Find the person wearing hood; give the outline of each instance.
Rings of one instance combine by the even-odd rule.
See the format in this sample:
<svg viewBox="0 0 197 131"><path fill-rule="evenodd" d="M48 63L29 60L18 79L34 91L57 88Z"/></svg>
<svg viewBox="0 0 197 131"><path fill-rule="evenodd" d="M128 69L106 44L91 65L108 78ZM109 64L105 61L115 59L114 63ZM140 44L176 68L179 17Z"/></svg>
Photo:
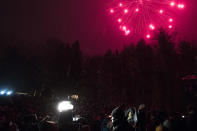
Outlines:
<svg viewBox="0 0 197 131"><path fill-rule="evenodd" d="M135 131L134 127L133 129L132 127L127 121L127 117L126 119L124 111L120 108L122 107L118 107L114 109L111 114L112 116L112 131Z"/></svg>
<svg viewBox="0 0 197 131"><path fill-rule="evenodd" d="M129 108L126 112L125 110L125 115L129 124L131 124L134 129L136 127L137 119L137 113L135 107L131 107L133 108Z"/></svg>

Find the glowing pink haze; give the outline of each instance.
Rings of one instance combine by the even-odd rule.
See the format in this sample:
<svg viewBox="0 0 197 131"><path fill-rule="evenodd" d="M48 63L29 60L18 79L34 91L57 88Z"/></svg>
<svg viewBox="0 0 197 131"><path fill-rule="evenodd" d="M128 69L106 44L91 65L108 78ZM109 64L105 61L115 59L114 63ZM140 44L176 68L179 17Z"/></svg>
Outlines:
<svg viewBox="0 0 197 131"><path fill-rule="evenodd" d="M103 54L109 49L115 50L118 49L122 49L126 45L137 41L142 37L135 37L137 29L141 29L141 24L134 26L130 18L126 23L124 18L130 15L131 11L134 11L133 16L140 16L144 11L141 6L134 6L132 9L125 7L125 1L130 2L135 0L2 0L0 6L1 11L0 32L1 34L14 36L29 43L28 46L32 46L32 48L36 48L36 45L41 46L49 38L57 38L67 43L72 43L79 40L82 51L87 54ZM168 30L176 30L180 39L193 40L197 40L197 7L196 9L197 0L167 0L170 1L164 5L166 6L151 6L156 7L154 11L156 16L150 13L155 19L151 21L146 20L147 24L143 26L142 30L148 31L143 33L140 35L146 39L146 35L150 33L150 39L153 38L152 32L154 32L162 25ZM126 36L125 31L121 28L125 25L128 33L130 29L130 33ZM151 30L148 26L152 23L155 27L155 30ZM184 8L178 8L178 4L184 4ZM155 20L160 16L164 21L160 21ZM128 13L124 15L124 9L128 9ZM114 13L110 13L110 9L114 9ZM169 29L168 25L172 25L172 29ZM174 1L174 6L169 5ZM161 15L160 10L164 10ZM172 18L172 23L168 20ZM140 19L135 19L132 21L137 21ZM159 2L165 0L157 0ZM138 7L138 12L135 11ZM148 0L151 1L157 1L155 0ZM122 5L118 4L122 3Z"/></svg>

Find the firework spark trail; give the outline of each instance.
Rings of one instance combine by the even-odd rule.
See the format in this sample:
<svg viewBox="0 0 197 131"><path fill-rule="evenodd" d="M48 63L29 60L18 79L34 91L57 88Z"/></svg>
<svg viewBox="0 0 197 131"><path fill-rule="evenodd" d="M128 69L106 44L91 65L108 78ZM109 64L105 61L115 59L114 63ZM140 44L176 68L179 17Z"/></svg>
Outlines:
<svg viewBox="0 0 197 131"><path fill-rule="evenodd" d="M124 0L120 2L113 2L114 8L110 8L110 13L112 14L119 25L120 30L123 31L125 35L130 35L128 34L145 36L147 38L151 38L151 32L156 29L154 28L163 27L167 27L168 29L172 29L175 23L174 22L175 13L174 13L176 9L182 9L186 6L184 4L178 1L174 0L130 0L128 1Z"/></svg>

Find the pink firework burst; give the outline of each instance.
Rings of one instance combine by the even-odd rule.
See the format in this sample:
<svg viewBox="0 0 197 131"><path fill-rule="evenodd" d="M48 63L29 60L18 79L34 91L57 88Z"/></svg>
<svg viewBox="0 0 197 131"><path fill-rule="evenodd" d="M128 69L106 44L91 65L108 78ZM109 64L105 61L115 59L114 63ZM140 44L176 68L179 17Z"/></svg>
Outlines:
<svg viewBox="0 0 197 131"><path fill-rule="evenodd" d="M117 0L117 2L113 2L113 8L109 9L110 14L114 17L116 22L119 26L121 31L127 36L133 35L140 36L146 36L147 39L151 38L151 32L152 32L157 28L162 27L171 30L173 27L175 23L175 19L177 11L177 10L181 10L185 8L185 5L177 0L123 0L121 1Z"/></svg>

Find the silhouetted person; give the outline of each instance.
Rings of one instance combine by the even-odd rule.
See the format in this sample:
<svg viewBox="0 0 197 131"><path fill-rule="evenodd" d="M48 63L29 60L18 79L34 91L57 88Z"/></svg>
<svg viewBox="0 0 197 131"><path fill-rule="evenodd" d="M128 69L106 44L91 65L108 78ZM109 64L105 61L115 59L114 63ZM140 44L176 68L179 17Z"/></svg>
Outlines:
<svg viewBox="0 0 197 131"><path fill-rule="evenodd" d="M126 118L123 110L119 107L118 107L113 110L111 116L112 114L112 124L113 128L112 126L112 131L134 131L134 127L133 129L130 124L127 122L127 118Z"/></svg>
<svg viewBox="0 0 197 131"><path fill-rule="evenodd" d="M67 111L61 112L59 117L58 124L59 131L73 131L72 115L72 111L71 110Z"/></svg>
<svg viewBox="0 0 197 131"><path fill-rule="evenodd" d="M146 131L146 120L145 105L143 104L139 106L138 113L138 118L137 116L138 120L136 126L136 131Z"/></svg>
<svg viewBox="0 0 197 131"><path fill-rule="evenodd" d="M189 107L188 111L187 122L187 127L188 131L197 131L197 118L196 111L193 107Z"/></svg>

